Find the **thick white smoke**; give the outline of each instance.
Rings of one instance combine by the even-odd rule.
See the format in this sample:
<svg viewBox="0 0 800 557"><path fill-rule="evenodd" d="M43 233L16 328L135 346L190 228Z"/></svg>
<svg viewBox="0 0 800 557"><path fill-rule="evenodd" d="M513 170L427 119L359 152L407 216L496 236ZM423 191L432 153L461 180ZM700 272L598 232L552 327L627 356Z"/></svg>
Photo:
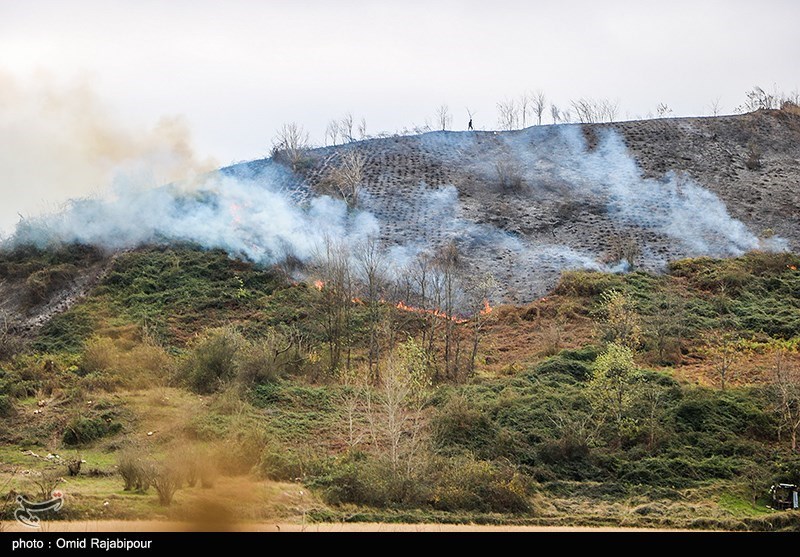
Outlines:
<svg viewBox="0 0 800 557"><path fill-rule="evenodd" d="M188 124L179 116L161 118L154 126L140 127L122 120L96 93L87 80L62 83L41 73L29 79L20 79L0 70L0 158L2 202L0 206L0 238L11 232L20 215L27 217L50 210L69 199L105 190L116 175L134 173L154 186L210 171L218 165L213 160L197 156L193 149Z"/></svg>
<svg viewBox="0 0 800 557"><path fill-rule="evenodd" d="M556 126L556 133L542 138L540 128L533 128L526 134L509 139L505 142L522 170L534 196L544 183L558 183L564 186L562 194L570 197L573 203L588 201L605 203L610 219L624 226L634 226L664 234L681 244L686 255L736 256L753 249L786 250L788 244L779 237L761 241L745 224L731 216L722 200L684 174L669 171L659 180L644 177L641 169L627 148L621 135L611 128L601 129L597 146L590 151L580 125Z"/></svg>
<svg viewBox="0 0 800 557"><path fill-rule="evenodd" d="M280 262L290 255L306 261L327 237L354 241L377 232L378 225L374 217L365 212L349 213L344 202L324 196L312 198L308 204L299 205L293 200L286 186L291 179L281 167L268 166L255 178L246 179L218 173L212 175L190 188L173 185L154 188L138 187L127 182L117 183L108 196L73 200L60 212L22 221L11 241L45 246L53 242L76 242L94 245L114 250L147 244L183 241L196 243L204 247L223 249L231 255L263 264Z"/></svg>

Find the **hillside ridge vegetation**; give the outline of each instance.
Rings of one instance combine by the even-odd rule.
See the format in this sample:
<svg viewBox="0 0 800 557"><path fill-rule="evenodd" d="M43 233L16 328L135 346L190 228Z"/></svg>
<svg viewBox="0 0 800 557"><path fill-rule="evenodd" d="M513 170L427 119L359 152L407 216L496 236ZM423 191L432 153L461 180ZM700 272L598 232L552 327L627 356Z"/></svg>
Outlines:
<svg viewBox="0 0 800 557"><path fill-rule="evenodd" d="M403 280L383 285L394 297L377 295L354 273L347 290L336 266L314 268L318 281L298 281L281 268L263 268L189 245L140 248L117 255L85 296L34 332L21 336L5 328L0 336L0 487L31 496L54 485L66 493L65 518L190 518L196 506L230 510L233 503L223 490L250 492L244 515L250 519L359 520L605 525L772 530L798 528L794 513L769 510L768 487L775 481L800 483L800 462L794 449L800 386L797 375L800 316L800 258L794 254L753 252L731 259L698 258L673 261L665 274L567 271L551 293L527 305L501 305L457 318L453 311L412 311L387 300L403 298ZM19 250L0 253L0 273L31 309L106 256L87 248L66 245L54 250ZM74 476L67 464L85 460ZM418 299L404 299L413 310Z"/></svg>

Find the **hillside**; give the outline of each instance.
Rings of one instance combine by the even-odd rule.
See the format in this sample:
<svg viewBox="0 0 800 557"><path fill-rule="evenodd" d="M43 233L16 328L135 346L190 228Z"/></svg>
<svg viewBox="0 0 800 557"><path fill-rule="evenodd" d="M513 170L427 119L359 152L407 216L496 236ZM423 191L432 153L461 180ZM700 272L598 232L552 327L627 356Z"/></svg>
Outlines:
<svg viewBox="0 0 800 557"><path fill-rule="evenodd" d="M526 303L552 289L562 268L612 269L626 255L634 254L634 264L648 270L663 270L669 260L700 255L728 256L756 248L774 234L786 240L786 247L797 252L800 244L800 115L782 109L725 117L663 119L605 124L542 126L511 132L433 132L421 135L368 140L337 147L311 150L299 169L301 198L325 189L320 184L346 151L357 148L365 157L362 207L378 218L384 243L412 248L439 246L454 239L477 273L492 272L502 286L499 301ZM230 167L224 172L257 179L272 163L269 159Z"/></svg>
<svg viewBox="0 0 800 557"><path fill-rule="evenodd" d="M775 508L768 489L774 482L800 483L800 262L797 223L800 117L781 110L732 117L529 128L516 132L442 132L380 139L302 152L292 163L279 156L222 169L215 187L178 194L165 187L134 200L146 228L104 221L120 207L87 201L62 219L26 224L20 236L0 249L0 523L12 516L17 494L39 501L62 491L65 505L52 519L184 521L193 529L235 529L244 523L413 522L758 530L800 530L798 513ZM319 196L330 191L330 176L356 148L363 156L358 201L351 206ZM308 246L329 219L343 235L316 252ZM77 222L94 236L73 235L73 215L98 217ZM107 238L111 229L121 235L89 246L82 238ZM40 245L20 240L42 238L41 230L57 232ZM273 236L257 227L274 225L290 230ZM178 226L198 224L196 233L181 235ZM376 245L361 229L380 233Z"/></svg>

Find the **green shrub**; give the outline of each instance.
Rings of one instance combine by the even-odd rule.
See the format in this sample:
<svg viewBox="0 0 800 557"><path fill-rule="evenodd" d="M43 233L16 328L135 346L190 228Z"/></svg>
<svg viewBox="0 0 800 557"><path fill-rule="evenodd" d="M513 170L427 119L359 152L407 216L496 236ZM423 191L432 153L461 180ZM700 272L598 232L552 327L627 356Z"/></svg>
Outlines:
<svg viewBox="0 0 800 557"><path fill-rule="evenodd" d="M438 510L451 511L514 513L530 511L529 490L528 482L524 476L511 467L489 462L460 457L447 460L433 462L434 470L428 473L434 476L431 488L432 506Z"/></svg>
<svg viewBox="0 0 800 557"><path fill-rule="evenodd" d="M546 359L535 367L534 372L538 374L559 374L566 375L578 381L583 381L590 377L592 368L591 362L564 358L560 353L560 355Z"/></svg>
<svg viewBox="0 0 800 557"><path fill-rule="evenodd" d="M555 294L593 297L597 297L607 290L616 289L621 290L624 285L623 279L620 275L607 273L603 273L592 271L564 271L559 282L555 289Z"/></svg>
<svg viewBox="0 0 800 557"><path fill-rule="evenodd" d="M92 418L86 417L81 417L71 421L66 427L62 439L66 445L75 445L86 444L104 437L118 433L122 430L122 424L115 421L111 418L96 417Z"/></svg>
<svg viewBox="0 0 800 557"><path fill-rule="evenodd" d="M7 395L0 395L0 417L5 418L10 417L14 412L14 405L12 399Z"/></svg>
<svg viewBox="0 0 800 557"><path fill-rule="evenodd" d="M433 418L431 426L435 446L444 450L456 448L469 450L477 454L484 454L493 445L497 432L497 427L481 410L479 406L471 403L464 397L458 395L450 398L442 407L438 408Z"/></svg>
<svg viewBox="0 0 800 557"><path fill-rule="evenodd" d="M191 389L198 393L207 394L217 391L227 382L236 376L236 357L245 342L241 334L230 328L211 329L195 342L184 364L184 374Z"/></svg>

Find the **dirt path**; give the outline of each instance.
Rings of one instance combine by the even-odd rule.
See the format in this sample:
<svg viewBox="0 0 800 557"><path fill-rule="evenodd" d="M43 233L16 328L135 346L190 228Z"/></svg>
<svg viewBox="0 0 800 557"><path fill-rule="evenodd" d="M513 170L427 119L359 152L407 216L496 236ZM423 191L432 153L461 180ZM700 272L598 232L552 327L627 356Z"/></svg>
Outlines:
<svg viewBox="0 0 800 557"><path fill-rule="evenodd" d="M318 523L305 525L292 523L246 523L233 525L229 528L203 528L190 523L159 521L53 521L47 523L43 523L41 529L35 530L14 522L3 522L0 531L11 532L166 532L224 530L246 532L438 532L662 532L679 530L664 530L633 528L565 526L506 526L463 524L405 524L383 523Z"/></svg>

